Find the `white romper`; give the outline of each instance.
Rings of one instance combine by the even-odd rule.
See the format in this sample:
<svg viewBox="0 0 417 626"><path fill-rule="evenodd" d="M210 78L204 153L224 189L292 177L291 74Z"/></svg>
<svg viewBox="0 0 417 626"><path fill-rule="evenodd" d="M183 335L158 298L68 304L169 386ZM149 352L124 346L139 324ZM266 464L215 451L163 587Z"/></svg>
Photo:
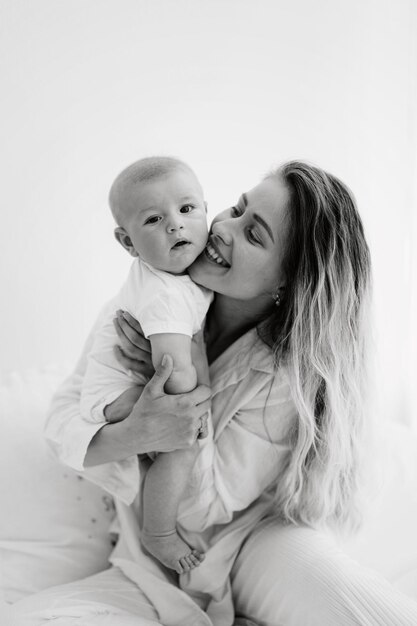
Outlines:
<svg viewBox="0 0 417 626"><path fill-rule="evenodd" d="M113 302L113 307L104 318L95 334L93 345L88 357L87 369L83 381L81 401L81 414L86 421L104 423L103 409L134 384L146 384L147 379L143 376L127 372L118 362L112 350L118 341L113 322L117 309L127 310L140 323L145 336L162 333L184 334L191 337L200 330L212 299L212 292L194 283L188 275L174 275L154 268L137 257L132 264L127 279Z"/></svg>

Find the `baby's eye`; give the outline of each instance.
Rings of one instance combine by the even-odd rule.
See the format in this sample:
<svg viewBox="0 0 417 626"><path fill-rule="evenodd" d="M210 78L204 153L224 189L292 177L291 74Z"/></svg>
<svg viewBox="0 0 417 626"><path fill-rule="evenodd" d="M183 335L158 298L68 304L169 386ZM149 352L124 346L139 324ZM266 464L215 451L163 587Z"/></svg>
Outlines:
<svg viewBox="0 0 417 626"><path fill-rule="evenodd" d="M186 204L188 205L184 205L180 208L180 212L183 213L187 213L191 212L194 208L194 206L190 204Z"/></svg>
<svg viewBox="0 0 417 626"><path fill-rule="evenodd" d="M154 224L158 222L162 219L161 216L151 216L153 217L149 217L145 222L145 224Z"/></svg>

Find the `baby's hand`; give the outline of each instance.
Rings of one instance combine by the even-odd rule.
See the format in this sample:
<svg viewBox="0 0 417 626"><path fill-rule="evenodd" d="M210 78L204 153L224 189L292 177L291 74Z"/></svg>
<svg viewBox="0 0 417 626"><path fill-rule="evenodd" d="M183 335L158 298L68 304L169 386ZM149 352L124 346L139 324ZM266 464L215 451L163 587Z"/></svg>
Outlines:
<svg viewBox="0 0 417 626"><path fill-rule="evenodd" d="M134 406L139 398L143 390L143 386L137 385L128 389L124 392L115 400L104 408L104 415L107 422L111 423L120 422L130 415Z"/></svg>

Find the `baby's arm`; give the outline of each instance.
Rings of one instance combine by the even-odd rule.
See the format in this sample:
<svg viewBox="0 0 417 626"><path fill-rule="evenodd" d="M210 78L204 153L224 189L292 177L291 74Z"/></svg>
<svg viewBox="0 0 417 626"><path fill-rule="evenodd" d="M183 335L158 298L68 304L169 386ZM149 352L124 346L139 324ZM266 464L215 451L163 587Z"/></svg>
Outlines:
<svg viewBox="0 0 417 626"><path fill-rule="evenodd" d="M191 355L191 337L182 334L166 333L153 334L149 338L151 343L153 364L156 368L161 361L164 354L168 354L172 357L174 365L173 371L165 385L165 392L171 394L185 393L193 390L197 384L197 370L193 363Z"/></svg>

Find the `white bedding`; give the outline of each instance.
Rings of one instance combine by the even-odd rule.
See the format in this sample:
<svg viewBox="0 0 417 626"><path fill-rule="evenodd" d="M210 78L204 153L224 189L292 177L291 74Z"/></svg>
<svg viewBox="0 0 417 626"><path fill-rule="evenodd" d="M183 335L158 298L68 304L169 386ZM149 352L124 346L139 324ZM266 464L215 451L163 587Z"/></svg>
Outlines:
<svg viewBox="0 0 417 626"><path fill-rule="evenodd" d="M0 410L2 430L0 441L0 493L2 508L0 527L1 598L7 602L12 602L41 589L89 575L106 567L107 559L112 547L108 531L109 525L114 516L114 505L108 495L70 470L58 464L43 439L42 429L51 395L63 377L63 370L50 370L10 374L2 379L0 386Z"/></svg>

